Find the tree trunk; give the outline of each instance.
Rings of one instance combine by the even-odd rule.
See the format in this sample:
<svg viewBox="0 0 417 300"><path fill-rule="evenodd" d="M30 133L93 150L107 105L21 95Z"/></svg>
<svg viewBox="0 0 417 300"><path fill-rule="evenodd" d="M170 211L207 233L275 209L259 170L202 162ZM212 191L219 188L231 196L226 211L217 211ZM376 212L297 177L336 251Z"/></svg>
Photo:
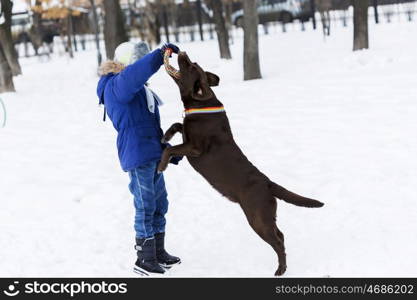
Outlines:
<svg viewBox="0 0 417 300"><path fill-rule="evenodd" d="M177 43L180 41L179 38L178 16L178 8L176 3L174 2L176 1L170 1L169 4L169 9L171 17L171 24L173 29L173 33L175 38L175 42Z"/></svg>
<svg viewBox="0 0 417 300"><path fill-rule="evenodd" d="M142 23L143 28L144 26L144 34L147 41L151 48L156 45L157 45L161 42L160 33L159 11L157 6L158 2L152 2L147 0L143 7L144 17Z"/></svg>
<svg viewBox="0 0 417 300"><path fill-rule="evenodd" d="M225 7L225 14L226 28L229 34L229 43L232 44L234 43L233 34L233 30L232 32L233 27L232 20L232 15L233 11L232 2L230 1L226 1L225 3L224 1Z"/></svg>
<svg viewBox="0 0 417 300"><path fill-rule="evenodd" d="M259 20L257 10L257 0L243 0L244 18L244 80L258 79L262 78L260 68L259 56L258 37L258 24Z"/></svg>
<svg viewBox="0 0 417 300"><path fill-rule="evenodd" d="M118 45L129 40L125 28L123 15L121 10L120 5L118 0L103 0L105 13L104 24L104 35L105 41L106 55L108 59L113 59L115 50Z"/></svg>
<svg viewBox="0 0 417 300"><path fill-rule="evenodd" d="M97 53L98 66L100 66L102 61L102 57L100 49L100 40L99 36L100 32L98 18L96 6L94 0L90 0L91 6L93 11L94 29L95 41Z"/></svg>
<svg viewBox="0 0 417 300"><path fill-rule="evenodd" d="M72 18L71 11L69 11L66 22L67 28L66 33L67 31L67 47L70 58L74 58L72 42L73 28Z"/></svg>
<svg viewBox="0 0 417 300"><path fill-rule="evenodd" d="M354 44L353 49L354 51L364 49L369 49L368 24L368 12L369 0L353 0L354 12Z"/></svg>
<svg viewBox="0 0 417 300"><path fill-rule="evenodd" d="M326 36L330 36L330 23L331 19L329 11L322 11L321 13L320 11L320 16L322 24L323 32L324 39Z"/></svg>
<svg viewBox="0 0 417 300"><path fill-rule="evenodd" d="M35 54L38 55L38 51L40 47L41 47L43 42L42 40L43 32L43 28L41 19L42 19L41 13L35 11L34 10L32 20L33 18L33 24L30 30L30 35L31 41L35 51ZM36 0L35 3L35 7L41 7L42 5L42 1L40 0Z"/></svg>
<svg viewBox="0 0 417 300"><path fill-rule="evenodd" d="M198 26L199 27L200 39L202 41L204 41L204 37L202 21L202 13L201 0L196 0L196 11Z"/></svg>
<svg viewBox="0 0 417 300"><path fill-rule="evenodd" d="M375 23L378 24L379 22L378 4L378 0L373 0L374 14L375 19Z"/></svg>
<svg viewBox="0 0 417 300"><path fill-rule="evenodd" d="M154 31L155 41L157 45L161 43L162 39L161 28L162 30L163 24L163 15L162 11L163 7L163 0L155 0L150 5L153 16L152 26Z"/></svg>
<svg viewBox="0 0 417 300"><path fill-rule="evenodd" d="M155 39L156 45L160 44L162 40L161 35L161 24L159 16L159 12L158 7L154 7L153 12L154 16L154 20L153 27Z"/></svg>
<svg viewBox="0 0 417 300"><path fill-rule="evenodd" d="M2 46L2 44L0 44L0 93L7 92L14 92L15 90L13 82L13 76L8 62L5 56Z"/></svg>
<svg viewBox="0 0 417 300"><path fill-rule="evenodd" d="M73 43L73 48L75 52L78 52L78 48L77 33L77 20L78 22L80 21L76 19L75 20L73 16L70 17L71 21L71 36L73 40L72 45Z"/></svg>
<svg viewBox="0 0 417 300"><path fill-rule="evenodd" d="M323 29L323 34L324 38L330 35L330 24L331 20L330 11L332 8L332 4L333 4L332 0L316 0L315 3L317 10L319 11Z"/></svg>
<svg viewBox="0 0 417 300"><path fill-rule="evenodd" d="M167 8L166 4L161 4L162 6L162 13L163 25L165 33L166 39L167 42L170 43L170 37L169 26L168 15Z"/></svg>
<svg viewBox="0 0 417 300"><path fill-rule="evenodd" d="M220 53L220 57L224 59L232 59L229 44L229 35L228 31L226 27L225 19L223 13L223 5L221 0L211 0L210 2L213 12L213 17L215 24L215 29L217 34Z"/></svg>
<svg viewBox="0 0 417 300"><path fill-rule="evenodd" d="M22 74L21 68L18 59L18 54L14 46L12 38L11 29L11 18L12 12L13 2L9 0L1 0L1 8L4 18L5 22L2 24L0 24L0 42L3 50L3 54L5 57L8 63L12 73L14 77L15 76Z"/></svg>
<svg viewBox="0 0 417 300"><path fill-rule="evenodd" d="M316 7L315 0L310 0L310 7L312 15L312 17L313 29L316 30L317 26L317 22L315 17Z"/></svg>
<svg viewBox="0 0 417 300"><path fill-rule="evenodd" d="M138 31L139 38L143 41L146 41L146 37L145 33L146 27L146 18L144 17L143 16L140 20L140 21L135 18L134 17L133 24L134 28ZM137 9L138 14L141 15L142 15L144 11L144 7L142 6ZM133 2L136 3L136 2L137 1Z"/></svg>
<svg viewBox="0 0 417 300"><path fill-rule="evenodd" d="M154 31L155 31L155 40L157 45L161 43L162 39L161 38L161 25L158 17L157 15L156 19Z"/></svg>

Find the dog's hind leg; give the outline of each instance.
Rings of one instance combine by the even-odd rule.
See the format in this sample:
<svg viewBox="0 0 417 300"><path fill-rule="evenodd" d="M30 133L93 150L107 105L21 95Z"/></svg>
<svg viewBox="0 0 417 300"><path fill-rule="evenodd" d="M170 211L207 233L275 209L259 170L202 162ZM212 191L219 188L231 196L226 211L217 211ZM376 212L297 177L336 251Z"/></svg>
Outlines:
<svg viewBox="0 0 417 300"><path fill-rule="evenodd" d="M274 249L278 257L278 262L279 266L274 276L280 276L285 272L287 267L286 262L286 256L284 242L284 237L281 231L277 228L275 219L276 207L276 200L270 196L268 196L269 199L262 200L257 197L249 202L256 201L258 205L252 205L246 202L240 202L241 206L247 218L250 225L257 234ZM261 203L268 203L260 207L258 206Z"/></svg>
<svg viewBox="0 0 417 300"><path fill-rule="evenodd" d="M269 222L263 224L259 226L252 226L259 236L273 248L276 253L278 257L278 262L279 266L274 275L279 276L283 275L287 268L286 261L286 255L285 251L284 240L282 232L276 226L275 222Z"/></svg>
<svg viewBox="0 0 417 300"><path fill-rule="evenodd" d="M182 132L183 130L183 124L179 123L174 123L174 124L170 126L170 127L165 133L161 141L162 143L166 143L170 141L174 135L178 132Z"/></svg>
<svg viewBox="0 0 417 300"><path fill-rule="evenodd" d="M279 276L283 274L286 270L287 267L286 262L286 256L284 242L284 237L283 233L279 230L275 222L274 224L274 232L276 236L275 241L274 243L270 243L272 247L273 247L277 254L279 259L279 266L276 272L275 271L275 276ZM281 253L281 258L280 256Z"/></svg>

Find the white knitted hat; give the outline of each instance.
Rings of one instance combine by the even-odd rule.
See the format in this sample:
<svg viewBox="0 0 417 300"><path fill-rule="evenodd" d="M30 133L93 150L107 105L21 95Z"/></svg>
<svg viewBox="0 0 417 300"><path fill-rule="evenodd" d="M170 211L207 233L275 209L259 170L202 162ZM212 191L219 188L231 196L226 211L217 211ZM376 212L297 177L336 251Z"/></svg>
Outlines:
<svg viewBox="0 0 417 300"><path fill-rule="evenodd" d="M115 53L114 60L126 66L131 64L135 62L150 52L149 45L145 42L134 43L132 42L125 42L123 43L122 43L116 48Z"/></svg>

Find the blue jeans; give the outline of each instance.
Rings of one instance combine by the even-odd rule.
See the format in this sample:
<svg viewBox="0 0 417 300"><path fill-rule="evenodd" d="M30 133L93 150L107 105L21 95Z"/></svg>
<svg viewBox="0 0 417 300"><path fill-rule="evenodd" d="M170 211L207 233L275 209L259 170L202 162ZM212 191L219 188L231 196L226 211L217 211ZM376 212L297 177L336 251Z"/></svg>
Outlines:
<svg viewBox="0 0 417 300"><path fill-rule="evenodd" d="M168 201L163 174L158 174L157 171L158 162L151 162L130 171L129 172L130 181L129 188L134 197L134 205L136 210L134 227L136 232L136 238L149 238L154 236L154 234L165 232L165 228L166 222L165 215L168 209Z"/></svg>

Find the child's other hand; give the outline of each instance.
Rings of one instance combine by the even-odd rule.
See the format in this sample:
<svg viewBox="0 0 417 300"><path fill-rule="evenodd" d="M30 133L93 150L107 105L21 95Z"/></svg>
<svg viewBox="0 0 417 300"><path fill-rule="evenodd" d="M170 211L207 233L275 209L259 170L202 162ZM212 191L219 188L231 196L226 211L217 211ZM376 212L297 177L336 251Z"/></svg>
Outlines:
<svg viewBox="0 0 417 300"><path fill-rule="evenodd" d="M161 47L161 51L163 55L167 49L171 49L174 53L178 54L179 50L180 51L179 47L171 43L167 43L165 44Z"/></svg>

